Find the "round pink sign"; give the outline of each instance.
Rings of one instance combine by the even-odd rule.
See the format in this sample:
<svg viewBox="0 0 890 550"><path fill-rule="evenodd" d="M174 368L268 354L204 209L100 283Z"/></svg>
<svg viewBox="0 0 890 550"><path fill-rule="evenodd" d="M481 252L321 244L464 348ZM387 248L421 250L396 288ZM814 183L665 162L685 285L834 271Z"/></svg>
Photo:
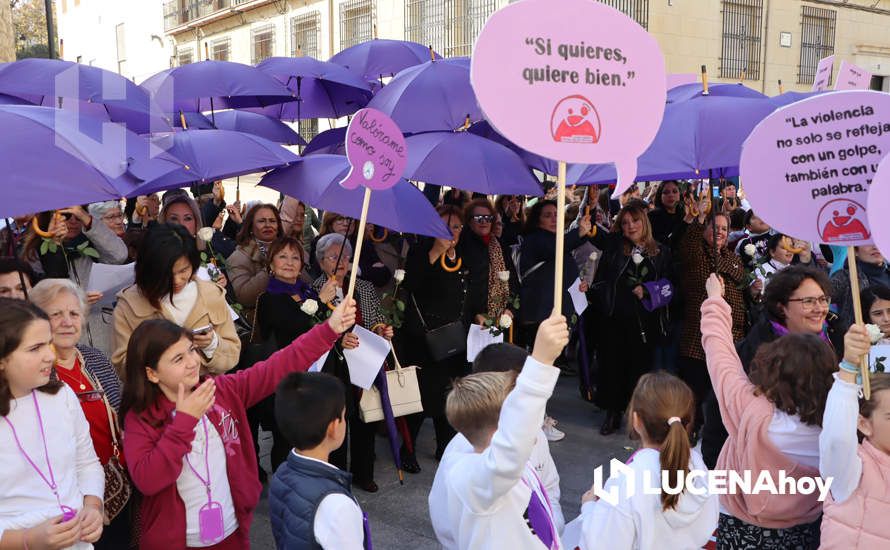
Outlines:
<svg viewBox="0 0 890 550"><path fill-rule="evenodd" d="M524 149L558 161L588 164L615 162L621 188L630 186L637 172L637 158L653 140L663 117L666 95L664 60L656 40L630 18L614 9L594 0L524 0L505 7L490 17L477 40L472 57L471 80L479 103L486 117L500 133Z"/></svg>
<svg viewBox="0 0 890 550"><path fill-rule="evenodd" d="M743 145L740 173L747 197L758 216L782 233L813 242L849 246L870 244L872 240L867 211L867 194L880 162L890 149L890 94L870 91L842 91L815 96L777 110L758 124Z"/></svg>
<svg viewBox="0 0 890 550"><path fill-rule="evenodd" d="M392 187L400 180L407 162L407 145L401 130L389 116L375 109L365 108L358 111L353 117L347 129L345 146L347 158L350 164L350 170L346 177L340 184L347 189L354 189L360 185L375 190L382 190Z"/></svg>

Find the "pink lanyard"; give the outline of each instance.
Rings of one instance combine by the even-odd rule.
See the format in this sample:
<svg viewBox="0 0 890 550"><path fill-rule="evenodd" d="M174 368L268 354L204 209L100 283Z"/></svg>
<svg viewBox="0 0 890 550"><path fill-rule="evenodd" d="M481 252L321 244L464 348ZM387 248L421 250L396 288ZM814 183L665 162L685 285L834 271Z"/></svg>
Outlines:
<svg viewBox="0 0 890 550"><path fill-rule="evenodd" d="M205 437L204 442L204 455L206 479L199 474L190 461L188 454L186 454L186 463L194 474L205 486L207 493L208 503L212 502L211 491L211 480L209 464L209 432L208 432L206 416L201 417Z"/></svg>
<svg viewBox="0 0 890 550"><path fill-rule="evenodd" d="M55 496L59 506L63 514L63 521L67 521L75 516L76 512L71 508L62 504L58 491L58 487L55 480L53 471L48 453L47 444L39 404L34 389L31 393L37 415L38 423L43 444L49 476L48 479L24 449L17 435L16 429L10 420L5 415L3 418L9 426L19 451L34 470L51 490Z"/></svg>

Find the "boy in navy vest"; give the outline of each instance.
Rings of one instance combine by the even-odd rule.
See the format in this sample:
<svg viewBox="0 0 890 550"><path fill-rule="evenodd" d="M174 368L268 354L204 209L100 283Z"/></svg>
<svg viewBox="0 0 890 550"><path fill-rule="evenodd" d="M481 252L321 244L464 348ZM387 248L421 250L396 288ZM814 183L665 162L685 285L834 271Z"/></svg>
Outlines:
<svg viewBox="0 0 890 550"><path fill-rule="evenodd" d="M278 468L271 482L269 496L272 529L278 549L318 549L359 550L370 547L370 533L366 531L366 518L350 491L351 475L328 463L329 454L343 444L346 433L344 388L339 380L325 373L292 373L281 382L276 392L275 407L276 420L281 431L293 448L286 461Z"/></svg>

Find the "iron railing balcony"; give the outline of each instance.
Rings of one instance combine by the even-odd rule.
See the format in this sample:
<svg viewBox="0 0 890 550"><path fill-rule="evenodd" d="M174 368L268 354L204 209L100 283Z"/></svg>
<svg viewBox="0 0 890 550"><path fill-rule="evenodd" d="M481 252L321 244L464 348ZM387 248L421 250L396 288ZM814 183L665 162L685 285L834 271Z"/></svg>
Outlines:
<svg viewBox="0 0 890 550"><path fill-rule="evenodd" d="M254 0L171 0L164 3L164 28L165 32L187 24L193 21L246 4L262 4L267 3Z"/></svg>

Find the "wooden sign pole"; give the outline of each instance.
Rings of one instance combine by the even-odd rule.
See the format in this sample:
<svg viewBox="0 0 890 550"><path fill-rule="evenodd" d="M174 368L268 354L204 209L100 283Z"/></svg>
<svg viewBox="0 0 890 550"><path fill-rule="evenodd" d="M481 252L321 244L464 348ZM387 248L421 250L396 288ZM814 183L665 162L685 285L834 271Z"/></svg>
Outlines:
<svg viewBox="0 0 890 550"><path fill-rule="evenodd" d="M353 267L351 270L347 293L345 298L347 301L353 297L357 274L361 250L362 250L365 231L370 200L372 190L365 186L361 214L356 239L356 246L353 255Z"/></svg>
<svg viewBox="0 0 890 550"><path fill-rule="evenodd" d="M566 172L567 168L565 162L560 161L558 165L557 225L556 228L556 246L555 261L554 284L554 307L553 312L558 315L562 313L563 283L563 270L564 250L565 228L565 206L566 184Z"/></svg>
<svg viewBox="0 0 890 550"><path fill-rule="evenodd" d="M853 300L855 323L861 326L864 322L861 304L860 291L858 276L858 268L856 262L855 247L850 246L847 250L847 256L851 294ZM870 399L870 372L868 354L862 358L860 365L862 381L862 388L864 399Z"/></svg>

